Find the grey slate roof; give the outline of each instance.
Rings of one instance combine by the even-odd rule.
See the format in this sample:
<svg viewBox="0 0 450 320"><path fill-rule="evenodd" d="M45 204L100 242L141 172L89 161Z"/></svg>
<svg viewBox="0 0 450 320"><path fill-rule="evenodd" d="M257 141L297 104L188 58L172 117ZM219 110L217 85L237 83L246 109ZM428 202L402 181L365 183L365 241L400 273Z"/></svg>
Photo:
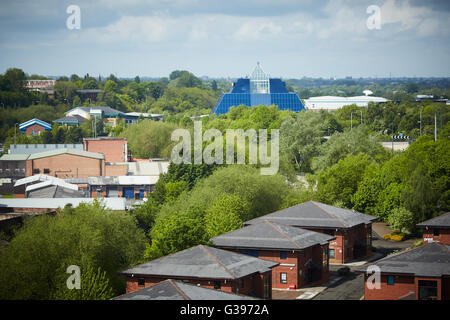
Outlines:
<svg viewBox="0 0 450 320"><path fill-rule="evenodd" d="M256 273L263 273L269 271L278 264L278 263L224 250L202 245L199 245L188 249L141 264L121 272L121 274L129 275L158 276L188 278L217 279L238 279Z"/></svg>
<svg viewBox="0 0 450 320"><path fill-rule="evenodd" d="M422 227L420 228L429 227L430 227L450 228L450 212L449 212L433 218L425 221L421 223L417 224L417 227Z"/></svg>
<svg viewBox="0 0 450 320"><path fill-rule="evenodd" d="M434 242L429 244L425 244L414 249L404 250L400 252L386 257L371 264L380 267L382 273L399 274L408 274L417 276L432 277L440 277L443 275L450 275L450 246ZM358 270L358 272L366 272L368 265L363 268Z"/></svg>
<svg viewBox="0 0 450 320"><path fill-rule="evenodd" d="M326 228L350 228L362 224L368 224L377 219L377 217L349 210L336 207L313 201L308 201L292 207L280 210L243 223L247 225L253 224L262 220L267 220L281 224L299 227Z"/></svg>
<svg viewBox="0 0 450 320"><path fill-rule="evenodd" d="M295 227L274 223L264 219L263 221L220 235L211 239L214 244L219 247L226 247L254 249L285 250L300 250L317 245L325 245L336 237L328 235Z"/></svg>
<svg viewBox="0 0 450 320"><path fill-rule="evenodd" d="M52 122L78 122L80 123L85 121L88 120L83 117L78 115L69 115L55 120Z"/></svg>
<svg viewBox="0 0 450 320"><path fill-rule="evenodd" d="M168 279L146 288L113 298L113 300L257 300L256 298L224 292L219 290L211 289Z"/></svg>

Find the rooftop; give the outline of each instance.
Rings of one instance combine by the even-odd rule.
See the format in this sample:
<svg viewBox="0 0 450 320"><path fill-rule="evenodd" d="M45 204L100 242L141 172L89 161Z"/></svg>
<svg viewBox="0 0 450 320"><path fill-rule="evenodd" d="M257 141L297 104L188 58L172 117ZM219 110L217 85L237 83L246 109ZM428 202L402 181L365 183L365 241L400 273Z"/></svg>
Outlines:
<svg viewBox="0 0 450 320"><path fill-rule="evenodd" d="M29 155L28 160L38 159L41 158L55 156L63 154L68 154L85 157L92 158L101 159L105 159L104 154L75 149L65 148L61 148L63 149L56 149L48 151L37 153L36 153Z"/></svg>
<svg viewBox="0 0 450 320"><path fill-rule="evenodd" d="M265 220L281 224L298 227L327 228L333 229L350 228L362 224L368 224L377 219L377 217L360 213L355 211L336 207L313 201L308 201L295 206L280 210L246 222L244 222L244 225L250 225Z"/></svg>
<svg viewBox="0 0 450 320"><path fill-rule="evenodd" d="M194 247L135 266L122 272L122 274L129 275L160 276L186 278L215 279L238 279L256 273L263 273L269 271L279 263L268 261L246 255L202 245L199 245Z"/></svg>
<svg viewBox="0 0 450 320"><path fill-rule="evenodd" d="M374 264L380 268L382 273L399 274L408 274L416 276L433 277L440 277L444 275L450 275L450 246L434 242L432 243L423 245L413 249L407 249L398 253L390 255L378 261ZM370 265L358 270L358 272L364 273Z"/></svg>
<svg viewBox="0 0 450 320"><path fill-rule="evenodd" d="M418 227L422 228L431 227L450 228L450 212L449 212L433 218L425 221L416 225Z"/></svg>
<svg viewBox="0 0 450 320"><path fill-rule="evenodd" d="M49 130L51 129L51 124L48 123L44 121L40 120L36 118L34 118L30 120L23 123L19 124L19 129L22 130L23 130L27 127L34 124L38 124L44 127Z"/></svg>
<svg viewBox="0 0 450 320"><path fill-rule="evenodd" d="M267 220L262 221L218 236L211 239L214 244L219 247L229 247L255 249L262 248L272 250L278 249L281 250L300 250L317 245L323 245L336 238L335 237L320 233L303 229L271 222Z"/></svg>
<svg viewBox="0 0 450 320"><path fill-rule="evenodd" d="M255 298L225 292L218 290L206 288L170 279L163 281L149 287L113 298L113 300L255 300Z"/></svg>

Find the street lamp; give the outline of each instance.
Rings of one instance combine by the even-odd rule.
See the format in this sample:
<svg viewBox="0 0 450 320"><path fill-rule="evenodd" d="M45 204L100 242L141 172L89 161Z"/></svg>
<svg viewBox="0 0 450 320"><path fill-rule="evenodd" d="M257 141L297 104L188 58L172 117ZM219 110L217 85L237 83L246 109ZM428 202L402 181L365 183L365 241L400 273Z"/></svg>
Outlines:
<svg viewBox="0 0 450 320"><path fill-rule="evenodd" d="M14 145L16 145L16 132L17 124L19 123L15 123L15 128L14 141Z"/></svg>

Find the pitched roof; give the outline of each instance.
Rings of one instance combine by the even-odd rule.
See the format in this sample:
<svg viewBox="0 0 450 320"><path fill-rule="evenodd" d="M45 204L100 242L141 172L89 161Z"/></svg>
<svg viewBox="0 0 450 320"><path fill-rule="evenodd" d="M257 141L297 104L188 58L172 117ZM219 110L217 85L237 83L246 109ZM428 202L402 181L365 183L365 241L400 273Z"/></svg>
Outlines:
<svg viewBox="0 0 450 320"><path fill-rule="evenodd" d="M120 273L128 275L132 274L150 276L182 277L189 278L216 279L238 279L256 273L263 273L278 265L278 263L260 259L246 255L202 245L200 245L135 266Z"/></svg>
<svg viewBox="0 0 450 320"><path fill-rule="evenodd" d="M31 154L5 154L0 157L0 160L7 161L22 161L27 160L30 155Z"/></svg>
<svg viewBox="0 0 450 320"><path fill-rule="evenodd" d="M63 154L68 154L85 157L92 158L101 159L105 159L104 154L100 153L90 152L82 150L66 148L61 148L63 149L56 149L48 151L32 154L28 157L28 160L38 159L41 158L55 156Z"/></svg>
<svg viewBox="0 0 450 320"><path fill-rule="evenodd" d="M292 207L280 210L243 223L247 225L253 224L262 220L267 220L281 224L299 227L328 228L350 228L360 224L368 224L377 219L377 217L360 213L355 211L336 207L313 201L308 201Z"/></svg>
<svg viewBox="0 0 450 320"><path fill-rule="evenodd" d="M113 298L113 300L256 300L256 298L224 292L222 291L203 287L168 279L146 288Z"/></svg>
<svg viewBox="0 0 450 320"><path fill-rule="evenodd" d="M52 121L55 122L75 122L80 123L85 121L88 120L83 117L75 114L73 115L66 116Z"/></svg>
<svg viewBox="0 0 450 320"><path fill-rule="evenodd" d="M417 224L417 227L423 228L428 227L433 227L450 228L450 212L449 212L433 218L425 221L421 223Z"/></svg>
<svg viewBox="0 0 450 320"><path fill-rule="evenodd" d="M328 235L291 226L283 225L265 220L263 221L220 235L211 239L214 244L219 247L250 248L254 249L261 248L267 249L294 250L300 250L317 245L323 245L336 238Z"/></svg>
<svg viewBox="0 0 450 320"><path fill-rule="evenodd" d="M450 275L450 246L443 244L434 242L429 244L425 244L416 248L404 250L400 252L386 257L380 260L376 261L375 265L380 268L382 273L403 274L409 274L417 276L434 277L440 277L443 275ZM356 271L364 273L370 265Z"/></svg>
<svg viewBox="0 0 450 320"><path fill-rule="evenodd" d="M51 124L48 123L44 121L40 120L36 118L34 118L30 120L20 124L19 127L20 130L24 130L27 127L34 124L38 124L44 127L49 130L51 129Z"/></svg>

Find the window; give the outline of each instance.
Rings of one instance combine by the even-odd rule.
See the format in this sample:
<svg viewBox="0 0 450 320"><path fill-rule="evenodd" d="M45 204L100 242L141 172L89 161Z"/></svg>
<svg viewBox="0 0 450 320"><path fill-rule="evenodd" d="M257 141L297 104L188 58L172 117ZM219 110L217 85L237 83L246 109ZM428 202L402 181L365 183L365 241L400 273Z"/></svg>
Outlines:
<svg viewBox="0 0 450 320"><path fill-rule="evenodd" d="M433 229L433 236L439 236L440 234L440 230L438 229Z"/></svg>
<svg viewBox="0 0 450 320"><path fill-rule="evenodd" d="M239 281L241 289L242 288L244 288L245 284L244 279L240 279Z"/></svg>
<svg viewBox="0 0 450 320"><path fill-rule="evenodd" d="M287 283L287 273L280 273L280 283Z"/></svg>
<svg viewBox="0 0 450 320"><path fill-rule="evenodd" d="M271 288L270 284L270 280L269 276L266 276L264 279L264 299L269 299L270 297L270 295L271 291L270 293Z"/></svg>
<svg viewBox="0 0 450 320"><path fill-rule="evenodd" d="M252 256L258 258L259 255L257 250L243 249L244 250L240 250L240 253Z"/></svg>
<svg viewBox="0 0 450 320"><path fill-rule="evenodd" d="M214 289L219 290L221 289L221 282L219 281L214 281Z"/></svg>
<svg viewBox="0 0 450 320"><path fill-rule="evenodd" d="M419 300L437 300L437 281L425 280L419 280L418 282L419 296Z"/></svg>
<svg viewBox="0 0 450 320"><path fill-rule="evenodd" d="M392 276L388 276L387 280L387 284L390 285L394 285L395 283L395 277L391 275Z"/></svg>
<svg viewBox="0 0 450 320"><path fill-rule="evenodd" d="M335 257L335 249L329 249L329 257L330 259L334 259Z"/></svg>
<svg viewBox="0 0 450 320"><path fill-rule="evenodd" d="M328 268L328 250L325 249L327 248L323 248L323 258L322 256L323 262L323 266L324 268Z"/></svg>
<svg viewBox="0 0 450 320"><path fill-rule="evenodd" d="M43 174L48 173L46 174L50 173L50 169L48 168L44 168L43 172L45 173Z"/></svg>
<svg viewBox="0 0 450 320"><path fill-rule="evenodd" d="M138 278L138 286L141 287L145 286L145 279L143 278Z"/></svg>
<svg viewBox="0 0 450 320"><path fill-rule="evenodd" d="M33 169L33 174L37 174L40 173L40 169Z"/></svg>
<svg viewBox="0 0 450 320"><path fill-rule="evenodd" d="M287 257L287 253L284 251L280 251L280 258L281 260L285 260Z"/></svg>

